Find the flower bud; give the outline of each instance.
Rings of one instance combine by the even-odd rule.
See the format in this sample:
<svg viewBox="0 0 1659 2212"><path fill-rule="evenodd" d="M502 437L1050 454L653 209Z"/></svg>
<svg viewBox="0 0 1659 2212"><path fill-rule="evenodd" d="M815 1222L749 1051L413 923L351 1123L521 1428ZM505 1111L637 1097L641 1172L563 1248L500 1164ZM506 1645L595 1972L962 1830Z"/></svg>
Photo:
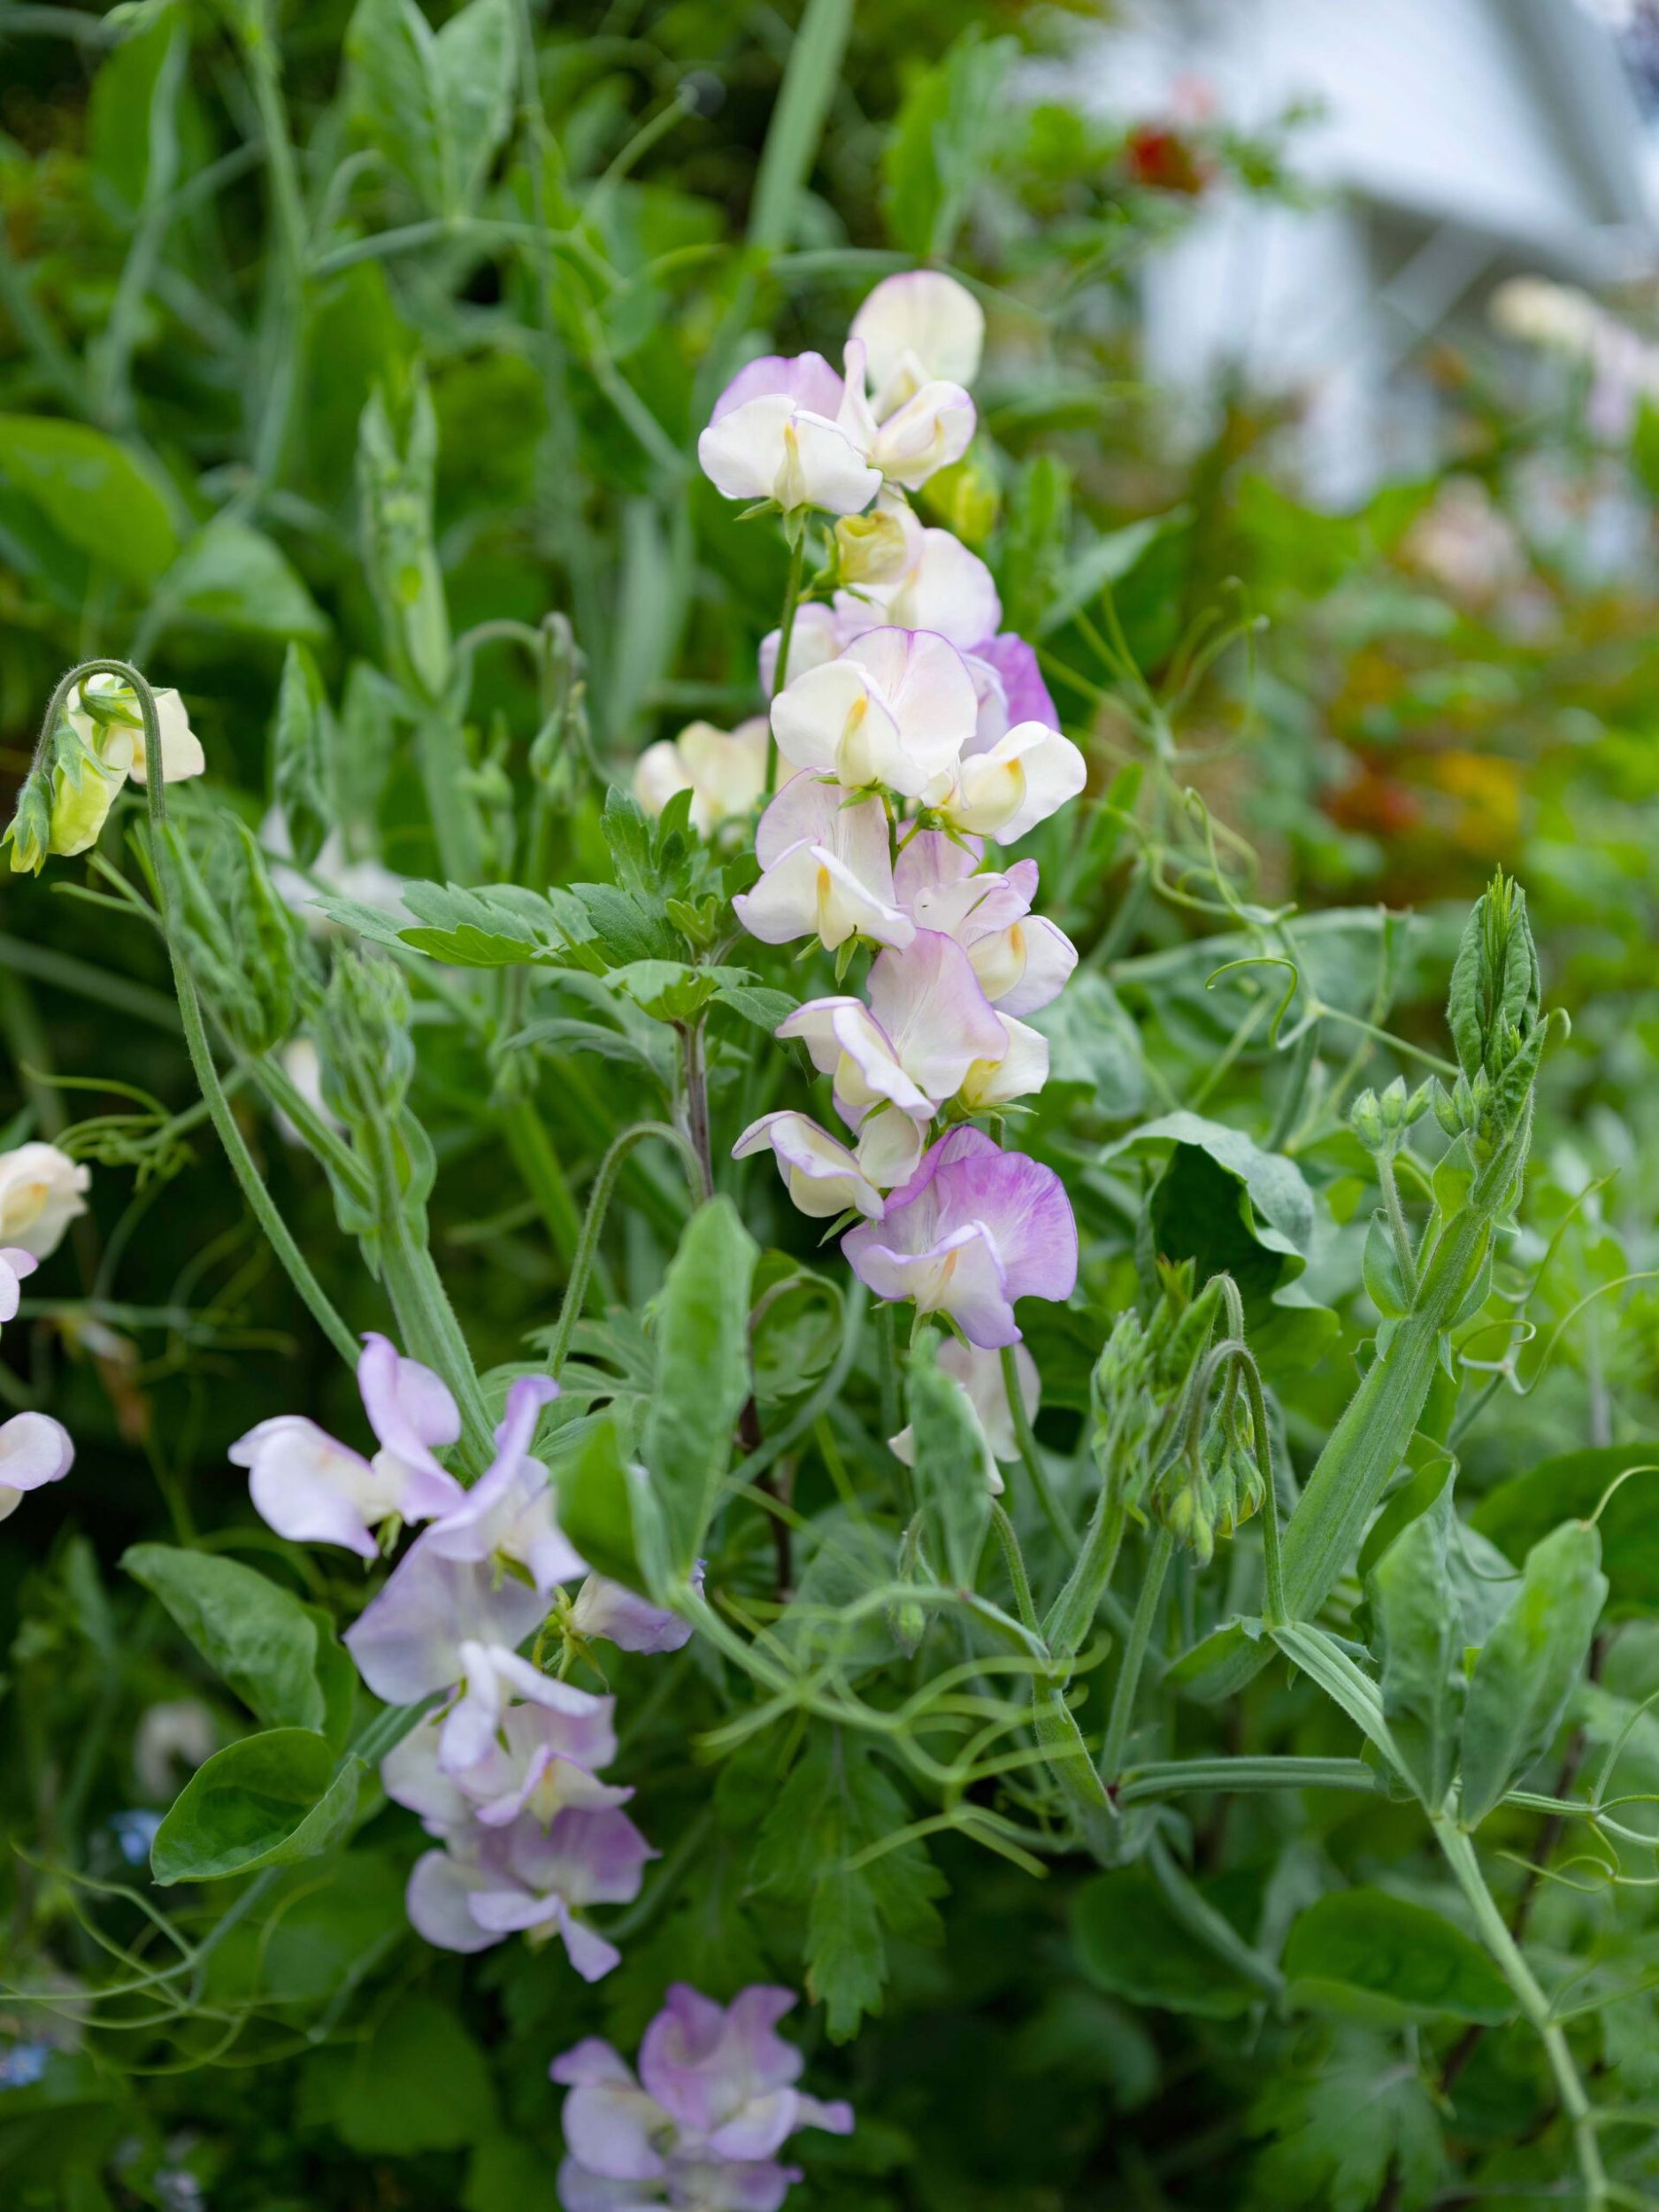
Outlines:
<svg viewBox="0 0 1659 2212"><path fill-rule="evenodd" d="M1366 1089L1354 1101L1349 1110L1350 1125L1359 1141L1368 1151L1374 1153L1381 1150L1386 1142L1386 1126L1383 1106L1373 1090Z"/></svg>
<svg viewBox="0 0 1659 2212"><path fill-rule="evenodd" d="M907 542L902 525L895 515L879 509L867 514L841 518L834 529L839 581L844 585L895 582L908 565Z"/></svg>

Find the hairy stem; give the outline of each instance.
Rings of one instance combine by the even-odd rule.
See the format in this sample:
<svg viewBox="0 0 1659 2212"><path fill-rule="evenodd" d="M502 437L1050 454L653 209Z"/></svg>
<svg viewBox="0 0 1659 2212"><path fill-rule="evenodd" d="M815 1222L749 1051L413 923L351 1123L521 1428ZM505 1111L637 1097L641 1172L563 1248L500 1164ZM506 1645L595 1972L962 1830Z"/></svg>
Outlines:
<svg viewBox="0 0 1659 2212"><path fill-rule="evenodd" d="M570 1342L581 1311L605 1216L621 1169L634 1147L649 1136L669 1142L682 1157L694 1192L700 1187L703 1164L684 1133L667 1123L645 1120L620 1133L603 1157L594 1180L548 1361L548 1372L557 1379L568 1354Z"/></svg>

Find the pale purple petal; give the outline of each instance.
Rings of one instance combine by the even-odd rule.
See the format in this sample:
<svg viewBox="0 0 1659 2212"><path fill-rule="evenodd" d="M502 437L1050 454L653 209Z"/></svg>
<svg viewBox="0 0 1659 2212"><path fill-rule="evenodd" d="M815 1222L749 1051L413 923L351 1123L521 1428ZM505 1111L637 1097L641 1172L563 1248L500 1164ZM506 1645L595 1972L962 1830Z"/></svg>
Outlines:
<svg viewBox="0 0 1659 2212"><path fill-rule="evenodd" d="M795 1206L811 1219L832 1219L853 1208L867 1218L879 1218L884 1207L880 1193L862 1169L859 1158L803 1113L782 1111L765 1116L745 1130L733 1147L733 1156L741 1158L770 1148Z"/></svg>
<svg viewBox="0 0 1659 2212"><path fill-rule="evenodd" d="M290 1540L333 1542L372 1561L379 1549L371 1530L401 1510L404 1485L395 1464L383 1470L337 1441L305 1416L279 1416L258 1424L228 1448L231 1462L250 1471L250 1496L256 1509L271 1528Z"/></svg>
<svg viewBox="0 0 1659 2212"><path fill-rule="evenodd" d="M411 1459L457 1442L461 1433L461 1419L454 1397L440 1377L416 1360L401 1356L387 1338L373 1332L365 1333L357 1371L359 1389L371 1426L380 1444Z"/></svg>
<svg viewBox="0 0 1659 2212"><path fill-rule="evenodd" d="M661 2185L655 2181L639 2182L616 2180L593 2173L568 2156L559 2164L557 2185L561 2212L640 2212L641 2208L661 2207L667 2202Z"/></svg>
<svg viewBox="0 0 1659 2212"><path fill-rule="evenodd" d="M982 634L970 648L975 657L990 664L1001 680L1010 725L1031 721L1058 728L1059 718L1052 696L1041 675L1039 657L1034 649L1014 632L1005 632L995 635Z"/></svg>
<svg viewBox="0 0 1659 2212"><path fill-rule="evenodd" d="M630 1902L639 1893L646 1863L659 1855L625 1813L614 1808L569 1807L560 1812L546 1831L528 1815L506 1833L513 1873L526 1887L540 1892L557 1892L574 1906Z"/></svg>
<svg viewBox="0 0 1659 2212"><path fill-rule="evenodd" d="M867 984L870 1010L902 1068L923 1094L936 1106L953 1095L975 1061L1001 1059L1008 1047L1003 1025L985 998L966 954L950 936L920 930L908 949L883 951L872 964Z"/></svg>
<svg viewBox="0 0 1659 2212"><path fill-rule="evenodd" d="M834 2134L846 2135L854 2131L855 2117L851 2105L844 2100L823 2101L803 2093L797 2093L795 2127L810 2126Z"/></svg>
<svg viewBox="0 0 1659 2212"><path fill-rule="evenodd" d="M39 1263L33 1254L19 1247L0 1248L0 1325L15 1318L20 1302L20 1280L35 1271Z"/></svg>
<svg viewBox="0 0 1659 2212"><path fill-rule="evenodd" d="M418 1815L431 1833L457 1828L471 1816L472 1803L457 1784L442 1771L438 1763L441 1720L435 1713L423 1719L382 1759L379 1773L388 1798Z"/></svg>
<svg viewBox="0 0 1659 2212"><path fill-rule="evenodd" d="M74 1447L65 1428L52 1417L32 1410L18 1413L0 1424L0 1520L14 1511L23 1494L63 1479L74 1463Z"/></svg>
<svg viewBox="0 0 1659 2212"><path fill-rule="evenodd" d="M449 1557L434 1547L431 1531L417 1540L380 1593L343 1639L368 1688L389 1704L413 1703L457 1682L461 1671L460 1647L465 1640L515 1647L540 1626L547 1613L547 1601L534 1587L488 1561Z"/></svg>
<svg viewBox="0 0 1659 2212"><path fill-rule="evenodd" d="M590 2038L596 2048L591 2059L583 2057L589 2045L580 2045L565 2058L579 2060L581 2070L574 2076L557 2070L564 2062L555 2061L553 2078L572 2085L561 2114L561 2126L569 2152L589 2171L616 2180L646 2180L664 2175L668 2167L654 2139L669 2136L672 2124L653 2098L637 2085L631 2071L610 2047ZM617 2070L600 2072L602 2053L608 2054Z"/></svg>
<svg viewBox="0 0 1659 2212"><path fill-rule="evenodd" d="M597 2037L588 2037L549 2062L549 2078L560 2085L574 2086L604 2083L636 2085L634 2071L611 2044Z"/></svg>
<svg viewBox="0 0 1659 2212"><path fill-rule="evenodd" d="M730 381L715 403L710 419L715 424L754 398L782 394L808 411L834 420L843 398L843 379L821 355L810 351L794 357L764 357L749 363Z"/></svg>
<svg viewBox="0 0 1659 2212"><path fill-rule="evenodd" d="M670 1653L682 1648L692 1638L692 1624L669 1611L651 1605L648 1601L607 1578L592 1573L584 1582L571 1609L570 1625L584 1637L606 1639L625 1650L646 1654ZM700 1564L693 1582L700 1587L702 1571Z"/></svg>
<svg viewBox="0 0 1659 2212"><path fill-rule="evenodd" d="M407 1916L418 1933L437 1948L463 1953L477 1953L501 1940L502 1932L485 1929L473 1916L471 1907L476 1895L496 1878L478 1866L464 1863L441 1848L424 1854L411 1871L405 1894Z"/></svg>
<svg viewBox="0 0 1659 2212"><path fill-rule="evenodd" d="M833 611L821 603L810 602L797 608L793 626L787 674L791 680L836 657L847 641ZM758 654L758 670L762 691L769 700L775 693L777 664L780 648L780 631L773 630L763 640Z"/></svg>
<svg viewBox="0 0 1659 2212"><path fill-rule="evenodd" d="M639 2067L641 2083L676 2122L705 2136L739 2116L750 2101L794 2085L804 2064L800 2050L774 2033L777 2022L795 2005L795 1995L785 1987L750 1985L724 2009L684 1982L670 1985L663 2010L648 2027L641 2047ZM764 2151L772 2149L788 2133L790 2112Z"/></svg>

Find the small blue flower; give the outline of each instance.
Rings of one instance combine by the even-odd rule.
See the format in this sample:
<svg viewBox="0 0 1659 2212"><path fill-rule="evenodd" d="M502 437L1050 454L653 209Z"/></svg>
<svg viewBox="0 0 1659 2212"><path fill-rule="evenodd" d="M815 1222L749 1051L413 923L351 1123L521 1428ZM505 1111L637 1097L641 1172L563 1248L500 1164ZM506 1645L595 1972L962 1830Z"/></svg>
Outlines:
<svg viewBox="0 0 1659 2212"><path fill-rule="evenodd" d="M133 1809L115 1814L110 1823L111 1832L124 1861L130 1866L139 1867L148 1865L152 1844L162 1820L162 1814L150 1809Z"/></svg>
<svg viewBox="0 0 1659 2212"><path fill-rule="evenodd" d="M50 2045L42 2042L26 2042L12 2045L0 2052L0 2088L18 2088L31 2085L42 2078L52 2053Z"/></svg>

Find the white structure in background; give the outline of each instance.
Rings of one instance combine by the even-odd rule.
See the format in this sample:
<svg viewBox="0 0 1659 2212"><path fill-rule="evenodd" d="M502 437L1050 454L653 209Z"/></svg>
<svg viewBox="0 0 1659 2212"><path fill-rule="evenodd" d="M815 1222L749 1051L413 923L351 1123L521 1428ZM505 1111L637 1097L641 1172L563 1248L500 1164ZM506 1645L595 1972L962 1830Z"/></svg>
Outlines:
<svg viewBox="0 0 1659 2212"><path fill-rule="evenodd" d="M1606 12L1582 0L1125 0L1091 60L1099 110L1117 117L1179 116L1204 103L1217 118L1245 130L1265 127L1295 101L1313 104L1317 116L1296 134L1294 168L1329 196L1308 211L1227 200L1206 213L1146 271L1147 374L1158 383L1203 394L1232 366L1258 388L1295 392L1304 409L1298 457L1308 491L1336 507L1360 497L1380 475L1425 466L1434 459L1436 400L1412 359L1438 331L1469 333L1494 285L1515 273L1537 272L1589 288L1645 272L1655 261L1653 142Z"/></svg>

